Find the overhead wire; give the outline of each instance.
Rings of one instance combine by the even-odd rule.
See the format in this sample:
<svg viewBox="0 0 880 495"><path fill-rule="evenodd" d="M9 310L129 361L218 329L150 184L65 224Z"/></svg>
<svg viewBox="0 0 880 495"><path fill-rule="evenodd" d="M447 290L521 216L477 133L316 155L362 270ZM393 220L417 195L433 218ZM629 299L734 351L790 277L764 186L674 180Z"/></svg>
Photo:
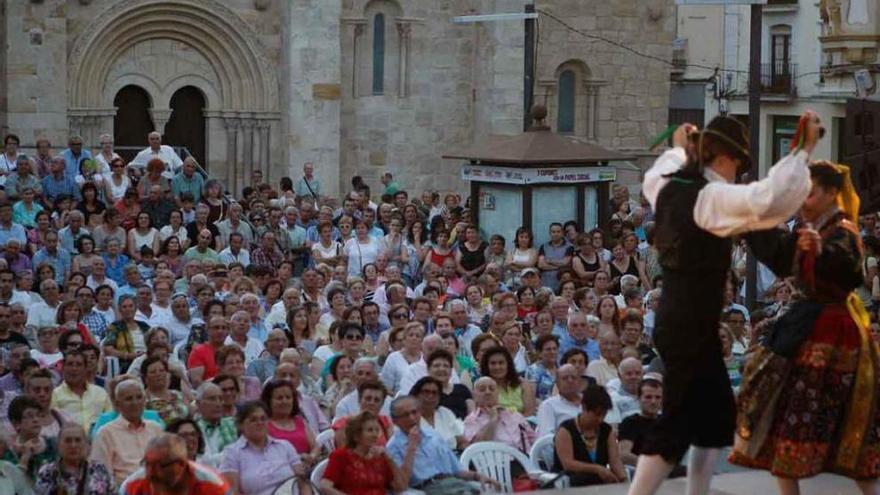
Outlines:
<svg viewBox="0 0 880 495"><path fill-rule="evenodd" d="M663 63L672 67L681 68L686 67L703 69L715 72L721 72L736 73L748 75L750 72L746 70L717 67L693 63L676 63L670 60L641 51L625 44L596 34L586 32L573 26L555 15L543 9L537 9L536 12L543 15L564 27L569 31L577 34L589 39L605 43L640 57ZM793 79L798 79L811 75L822 74L821 70L797 74Z"/></svg>

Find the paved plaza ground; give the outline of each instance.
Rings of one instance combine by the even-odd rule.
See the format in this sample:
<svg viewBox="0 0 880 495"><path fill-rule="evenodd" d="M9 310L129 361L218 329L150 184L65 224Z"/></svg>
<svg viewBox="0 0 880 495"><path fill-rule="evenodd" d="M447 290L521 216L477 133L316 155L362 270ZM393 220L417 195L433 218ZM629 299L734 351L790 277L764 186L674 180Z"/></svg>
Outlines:
<svg viewBox="0 0 880 495"><path fill-rule="evenodd" d="M774 495L778 493L774 480L767 472L759 471L744 471L740 472L717 475L713 480L710 495ZM850 480L839 476L824 474L801 482L801 495L855 495L859 493L854 483ZM533 492L535 494L582 495L623 495L627 493L628 483L610 486L574 488L564 490ZM656 495L681 495L685 493L686 482L684 478L667 481Z"/></svg>

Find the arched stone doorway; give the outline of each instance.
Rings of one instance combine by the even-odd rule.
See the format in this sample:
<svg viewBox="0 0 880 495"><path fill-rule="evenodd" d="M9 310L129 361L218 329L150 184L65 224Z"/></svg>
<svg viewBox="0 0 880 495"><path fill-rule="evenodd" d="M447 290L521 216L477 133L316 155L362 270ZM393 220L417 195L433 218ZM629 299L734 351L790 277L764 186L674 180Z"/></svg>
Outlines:
<svg viewBox="0 0 880 495"><path fill-rule="evenodd" d="M171 98L170 105L172 111L171 116L165 128L163 141L168 145L186 147L200 164L207 164L205 157L205 125L204 110L206 106L205 98L198 88L191 86L185 86L174 93Z"/></svg>
<svg viewBox="0 0 880 495"><path fill-rule="evenodd" d="M144 136L154 129L150 112L151 102L149 94L141 87L134 85L128 85L119 90L114 99L113 104L117 109L114 119L114 142L116 147L129 146L143 146ZM130 161L137 154L137 150L128 150L118 149L117 151L126 161Z"/></svg>
<svg viewBox="0 0 880 495"><path fill-rule="evenodd" d="M116 124L115 96L125 86L136 85L144 89L152 101L150 112L154 128L176 143L184 143L194 153L202 145L200 164L209 169L212 176L223 180L229 190L238 192L250 178L251 171L258 167L270 181L280 173L270 173L270 164L284 160L284 147L270 145L281 142L282 136L278 78L280 63L269 59L258 35L233 11L218 0L122 0L108 5L72 44L68 59L68 113L71 129L82 134L90 142ZM201 111L201 132L187 128L191 121L174 116L174 107L194 108L198 105ZM139 145L147 146L145 132ZM201 93L200 103L193 92ZM286 166L278 170L286 174Z"/></svg>

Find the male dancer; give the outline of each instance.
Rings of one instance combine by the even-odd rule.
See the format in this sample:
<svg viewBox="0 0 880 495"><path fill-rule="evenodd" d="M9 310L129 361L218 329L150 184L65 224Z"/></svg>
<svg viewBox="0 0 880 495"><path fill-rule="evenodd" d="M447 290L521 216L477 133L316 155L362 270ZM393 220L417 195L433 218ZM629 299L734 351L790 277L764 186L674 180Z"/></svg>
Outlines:
<svg viewBox="0 0 880 495"><path fill-rule="evenodd" d="M654 339L665 368L663 415L643 446L629 495L653 494L690 447L694 446L688 468L688 495L702 495L708 492L715 462L721 448L732 444L735 422L735 403L722 354L718 329L723 302L723 290L731 263L731 236L751 230L767 229L785 221L798 210L810 191L809 157L820 135L818 117L810 111L805 116L808 122L803 148L783 158L763 180L743 185L735 184L737 177L750 169L747 128L730 117L717 117L702 131L689 124L682 125L673 136L673 148L662 155L645 175L642 191L656 213L655 239L664 278L664 286L656 316Z"/></svg>

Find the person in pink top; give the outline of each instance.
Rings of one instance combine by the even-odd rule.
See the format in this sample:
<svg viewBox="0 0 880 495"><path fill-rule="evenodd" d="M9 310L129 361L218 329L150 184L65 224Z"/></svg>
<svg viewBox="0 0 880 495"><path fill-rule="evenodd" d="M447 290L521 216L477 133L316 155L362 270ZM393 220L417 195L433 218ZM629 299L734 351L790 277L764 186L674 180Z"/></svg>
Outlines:
<svg viewBox="0 0 880 495"><path fill-rule="evenodd" d="M292 382L285 380L271 380L264 386L261 397L262 402L269 407L269 417L268 432L271 437L289 442L295 449L309 471L316 462L320 454L321 448L316 442L314 433L301 413L299 405L298 395Z"/></svg>

